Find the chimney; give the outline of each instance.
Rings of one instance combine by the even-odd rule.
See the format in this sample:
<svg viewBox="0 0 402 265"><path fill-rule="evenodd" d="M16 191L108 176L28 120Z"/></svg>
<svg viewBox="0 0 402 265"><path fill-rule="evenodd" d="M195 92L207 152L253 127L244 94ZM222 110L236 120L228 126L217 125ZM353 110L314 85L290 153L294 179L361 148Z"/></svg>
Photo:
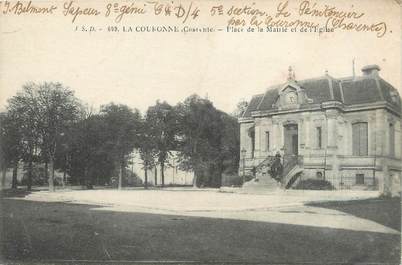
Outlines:
<svg viewBox="0 0 402 265"><path fill-rule="evenodd" d="M380 68L379 66L374 64L375 65L369 65L365 66L361 69L363 73L364 76L370 76L368 75L374 76L378 76L379 74Z"/></svg>

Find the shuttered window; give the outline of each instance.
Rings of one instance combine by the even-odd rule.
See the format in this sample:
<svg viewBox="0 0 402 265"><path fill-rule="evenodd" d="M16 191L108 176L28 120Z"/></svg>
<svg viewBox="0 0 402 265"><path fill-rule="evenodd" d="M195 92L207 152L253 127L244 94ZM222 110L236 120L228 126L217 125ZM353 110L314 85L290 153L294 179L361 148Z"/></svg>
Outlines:
<svg viewBox="0 0 402 265"><path fill-rule="evenodd" d="M356 181L355 181L357 185L363 185L364 183L364 174L356 174Z"/></svg>
<svg viewBox="0 0 402 265"><path fill-rule="evenodd" d="M322 127L316 127L317 144L317 148L321 149L322 147Z"/></svg>
<svg viewBox="0 0 402 265"><path fill-rule="evenodd" d="M390 155L391 157L395 156L395 128L394 124L390 123L392 124L389 124L389 137L390 151Z"/></svg>
<svg viewBox="0 0 402 265"><path fill-rule="evenodd" d="M251 142L251 158L254 158L255 148L255 128L254 126L250 128L249 127L248 134L249 135Z"/></svg>
<svg viewBox="0 0 402 265"><path fill-rule="evenodd" d="M266 150L269 151L270 147L270 142L269 135L270 135L269 131L266 131L265 134L266 146Z"/></svg>
<svg viewBox="0 0 402 265"><path fill-rule="evenodd" d="M368 126L367 122L357 122L359 123L355 123L352 125L353 133L353 140L352 138L353 144L353 155L360 156L367 156L368 154Z"/></svg>

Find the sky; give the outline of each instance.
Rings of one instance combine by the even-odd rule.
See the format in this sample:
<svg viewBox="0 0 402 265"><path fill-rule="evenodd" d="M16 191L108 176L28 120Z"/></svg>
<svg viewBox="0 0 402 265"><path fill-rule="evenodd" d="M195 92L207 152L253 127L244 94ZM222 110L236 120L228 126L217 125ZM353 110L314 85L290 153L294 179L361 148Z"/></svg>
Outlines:
<svg viewBox="0 0 402 265"><path fill-rule="evenodd" d="M367 64L378 64L381 68L380 75L401 92L401 22L400 9L395 0L381 0L343 1L326 1L341 7L365 12L364 21L384 21L387 25L387 34L379 39L374 33L346 31L320 34L310 33L235 33L224 32L204 33L139 33L75 32L75 26L88 26L105 27L116 24L111 19L99 18L78 18L74 24L69 17L60 16L15 16L0 14L0 111L5 109L7 99L12 96L28 81L40 82L47 81L60 82L74 90L77 97L94 107L111 102L126 104L144 111L158 99L174 104L195 93L212 101L217 108L230 113L241 99L249 100L252 95L264 92L267 87L286 81L289 66L293 67L297 79L305 79L324 75L326 69L332 77L352 76L352 60L355 59L356 74L361 75L360 69ZM172 23L182 26L181 21L157 17L126 17L118 26L157 25ZM203 14L197 22L190 21L189 26L225 24ZM236 2L211 0L202 2L192 1L208 10L209 6L220 3L230 6ZM259 6L274 11L279 1L254 1ZM80 1L86 5L105 6L106 1ZM290 1L291 10L296 13L300 1ZM252 1L236 1L237 6L248 2L251 6ZM39 0L41 4L51 3ZM62 6L62 2L52 2Z"/></svg>

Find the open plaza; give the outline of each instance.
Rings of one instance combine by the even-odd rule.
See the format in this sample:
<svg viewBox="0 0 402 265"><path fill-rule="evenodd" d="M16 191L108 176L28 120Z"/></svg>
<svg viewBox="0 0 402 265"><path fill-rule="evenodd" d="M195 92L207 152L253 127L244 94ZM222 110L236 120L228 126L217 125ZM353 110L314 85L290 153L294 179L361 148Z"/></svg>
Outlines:
<svg viewBox="0 0 402 265"><path fill-rule="evenodd" d="M240 189L233 188L215 189L173 188L144 190L137 188L119 190L105 189L83 190L64 189L53 192L39 190L28 193L24 191L3 191L1 202L1 222L3 226L1 241L3 260L25 263L50 264L63 262L76 264L133 262L160 263L201 263L213 261L219 263L233 262L238 263L250 262L262 264L280 262L284 263L307 262L323 264L336 262L362 264L384 262L391 264L399 264L400 254L400 199L382 199L377 191L315 191L279 190L257 194L239 193Z"/></svg>

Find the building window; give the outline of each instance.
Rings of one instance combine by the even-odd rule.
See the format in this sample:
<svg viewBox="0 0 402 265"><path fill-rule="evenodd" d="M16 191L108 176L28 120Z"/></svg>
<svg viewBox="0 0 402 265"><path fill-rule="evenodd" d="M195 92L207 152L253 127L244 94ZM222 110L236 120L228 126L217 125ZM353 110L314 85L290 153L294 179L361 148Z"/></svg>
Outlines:
<svg viewBox="0 0 402 265"><path fill-rule="evenodd" d="M390 152L389 152L391 157L395 156L395 128L394 124L390 123L392 124L389 124L389 143L390 147L389 147Z"/></svg>
<svg viewBox="0 0 402 265"><path fill-rule="evenodd" d="M322 127L316 127L317 143L317 148L321 149L322 147Z"/></svg>
<svg viewBox="0 0 402 265"><path fill-rule="evenodd" d="M368 126L367 122L360 122L352 124L352 134L353 140L352 138L353 148L353 155L358 156L367 156L368 154Z"/></svg>
<svg viewBox="0 0 402 265"><path fill-rule="evenodd" d="M356 185L363 185L364 183L364 174L356 174Z"/></svg>
<svg viewBox="0 0 402 265"><path fill-rule="evenodd" d="M266 131L265 134L265 140L266 144L265 146L267 151L271 150L270 149L270 141L269 137L270 135L269 131Z"/></svg>
<svg viewBox="0 0 402 265"><path fill-rule="evenodd" d="M255 128L254 126L250 128L249 127L248 134L250 138L251 144L251 158L254 158L255 146Z"/></svg>

